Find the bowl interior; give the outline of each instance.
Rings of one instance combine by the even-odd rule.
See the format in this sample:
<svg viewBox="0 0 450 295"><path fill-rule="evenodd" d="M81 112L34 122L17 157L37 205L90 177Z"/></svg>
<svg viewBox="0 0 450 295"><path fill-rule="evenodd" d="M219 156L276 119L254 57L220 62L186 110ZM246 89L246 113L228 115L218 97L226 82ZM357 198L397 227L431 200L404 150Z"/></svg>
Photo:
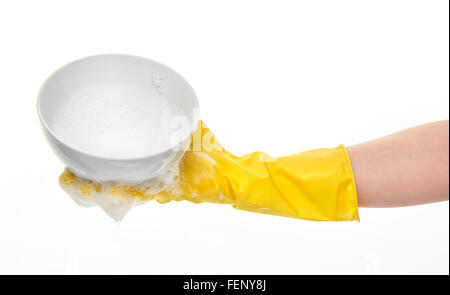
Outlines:
<svg viewBox="0 0 450 295"><path fill-rule="evenodd" d="M133 159L151 156L167 151L189 136L198 120L198 103L195 93L188 83L176 72L164 65L141 57L114 54L87 57L73 62L63 67L50 76L42 87L38 97L38 110L43 124L58 140L77 151L97 157L116 159Z"/></svg>

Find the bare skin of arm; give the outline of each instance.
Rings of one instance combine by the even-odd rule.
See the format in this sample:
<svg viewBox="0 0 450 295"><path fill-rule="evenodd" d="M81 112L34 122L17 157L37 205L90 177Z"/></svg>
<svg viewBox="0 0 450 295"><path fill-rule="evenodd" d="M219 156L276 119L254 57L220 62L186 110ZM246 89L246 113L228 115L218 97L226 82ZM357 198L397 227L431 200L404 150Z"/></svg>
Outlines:
<svg viewBox="0 0 450 295"><path fill-rule="evenodd" d="M415 205L448 200L449 196L449 120L423 125L405 130L374 140L353 146L347 148L353 167L356 184L359 207L391 207Z"/></svg>

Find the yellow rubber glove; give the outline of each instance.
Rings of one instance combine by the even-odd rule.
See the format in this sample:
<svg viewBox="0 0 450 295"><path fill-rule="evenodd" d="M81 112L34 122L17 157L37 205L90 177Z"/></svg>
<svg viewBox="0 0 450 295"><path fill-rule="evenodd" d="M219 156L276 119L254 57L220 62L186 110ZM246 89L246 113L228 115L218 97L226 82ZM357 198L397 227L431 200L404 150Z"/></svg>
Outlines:
<svg viewBox="0 0 450 295"><path fill-rule="evenodd" d="M344 221L359 220L355 183L349 158L345 147L341 145L335 148L319 149L282 157L273 158L259 151L239 157L234 156L223 148L202 121L193 135L190 147L179 163L175 185L163 186L162 191L157 191L149 185L135 185L111 184L107 186L78 178L67 170L60 177L61 186L66 189L75 185L80 193L85 196L107 192L110 197L115 198L119 197L129 200L137 199L142 201L155 200L161 203L184 200L196 203L208 202L213 203L230 204L236 209L318 221Z"/></svg>

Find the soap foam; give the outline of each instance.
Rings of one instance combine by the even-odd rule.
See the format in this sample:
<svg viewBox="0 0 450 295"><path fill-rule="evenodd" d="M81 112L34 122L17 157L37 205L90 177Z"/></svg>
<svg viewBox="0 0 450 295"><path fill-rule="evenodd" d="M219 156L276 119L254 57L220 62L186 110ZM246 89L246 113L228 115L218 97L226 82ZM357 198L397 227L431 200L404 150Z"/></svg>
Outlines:
<svg viewBox="0 0 450 295"><path fill-rule="evenodd" d="M169 103L166 97L157 93L149 95L149 91L141 87L130 85L107 85L107 87L90 88L76 94L64 103L60 105L51 122L52 129L58 138L66 144L80 151L96 156L107 158L116 158L127 159L147 156L170 148L170 120L178 113Z"/></svg>
<svg viewBox="0 0 450 295"><path fill-rule="evenodd" d="M226 197L220 188L214 185L206 187L201 184L216 183L216 161L205 152L186 152L184 157L173 163L155 176L147 180L137 183L133 182L115 181L96 182L76 175L68 167L60 176L59 181L60 185L78 205L85 207L98 206L117 222L121 221L132 207L154 200L160 203L167 203L171 201L190 201L194 203L209 202L213 203L234 204L235 198Z"/></svg>
<svg viewBox="0 0 450 295"><path fill-rule="evenodd" d="M79 206L86 207L99 206L112 218L117 222L120 222L132 207L152 200L156 200L163 203L168 202L181 193L181 189L179 185L179 166L177 162L176 164L168 168L154 177L145 181L137 183L112 181L108 182L97 182L84 178L78 176L67 168L61 175L59 179L59 184Z"/></svg>

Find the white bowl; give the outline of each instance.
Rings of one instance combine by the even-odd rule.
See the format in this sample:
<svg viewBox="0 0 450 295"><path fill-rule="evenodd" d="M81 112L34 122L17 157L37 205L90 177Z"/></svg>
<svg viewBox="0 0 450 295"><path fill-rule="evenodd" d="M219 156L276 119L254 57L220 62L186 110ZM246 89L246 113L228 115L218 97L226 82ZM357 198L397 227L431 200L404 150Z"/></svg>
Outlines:
<svg viewBox="0 0 450 295"><path fill-rule="evenodd" d="M182 156L199 119L198 100L193 90L183 77L166 66L145 58L119 54L107 54L87 57L70 63L59 69L46 80L39 92L37 102L38 114L46 137L50 145L59 158L77 175L98 181L125 181L136 182L151 178L156 175ZM135 122L139 123L133 128Z"/></svg>

